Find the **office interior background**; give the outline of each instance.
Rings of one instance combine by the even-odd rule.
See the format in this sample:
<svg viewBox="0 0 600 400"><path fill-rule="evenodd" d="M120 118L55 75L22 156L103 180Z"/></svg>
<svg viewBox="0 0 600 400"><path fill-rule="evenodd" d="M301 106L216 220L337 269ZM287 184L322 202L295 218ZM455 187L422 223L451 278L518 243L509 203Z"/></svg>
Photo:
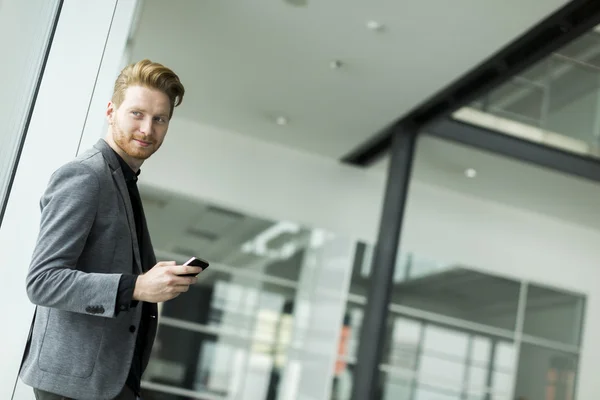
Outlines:
<svg viewBox="0 0 600 400"><path fill-rule="evenodd" d="M596 205L600 196L600 7L591 2L555 0L378 2L289 0L258 4L205 0L97 0L0 0L0 45L6 61L0 64L0 114L7 125L0 139L0 252L5 273L0 283L0 300L7 327L1 331L0 399L29 400L34 395L16 379L33 312L22 285L39 224L38 200L52 171L105 135L104 110L120 68L143 57L164 63L180 74L187 91L182 106L176 110L165 145L142 169L139 186L158 258L181 261L196 255L212 262L191 292L162 305L156 346L143 382L145 400L299 399L498 400L595 400L600 389L596 371L600 348L599 290L600 220Z"/></svg>

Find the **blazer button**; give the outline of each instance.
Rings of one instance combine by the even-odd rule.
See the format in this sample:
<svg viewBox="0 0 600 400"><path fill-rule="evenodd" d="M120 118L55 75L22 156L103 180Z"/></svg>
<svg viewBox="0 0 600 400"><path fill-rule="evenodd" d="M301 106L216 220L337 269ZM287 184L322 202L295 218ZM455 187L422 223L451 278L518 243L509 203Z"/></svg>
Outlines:
<svg viewBox="0 0 600 400"><path fill-rule="evenodd" d="M136 331L136 327L133 325L132 324L129 328L129 330L132 334L133 333Z"/></svg>

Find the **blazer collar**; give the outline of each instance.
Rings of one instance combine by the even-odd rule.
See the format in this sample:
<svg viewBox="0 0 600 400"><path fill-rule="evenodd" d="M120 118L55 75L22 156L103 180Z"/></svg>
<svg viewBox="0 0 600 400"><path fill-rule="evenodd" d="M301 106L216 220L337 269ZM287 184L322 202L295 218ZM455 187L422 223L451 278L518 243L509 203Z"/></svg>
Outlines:
<svg viewBox="0 0 600 400"><path fill-rule="evenodd" d="M104 139L101 139L93 146L102 153L104 157L107 160L113 174L119 167L121 169L126 182L132 181L136 182L141 172L141 168L135 173L131 168L117 152L113 149L110 146Z"/></svg>
<svg viewBox="0 0 600 400"><path fill-rule="evenodd" d="M107 160L108 164L113 172L121 168L121 167L116 154L107 142L103 139L99 139L97 143L93 146L102 153L103 157Z"/></svg>

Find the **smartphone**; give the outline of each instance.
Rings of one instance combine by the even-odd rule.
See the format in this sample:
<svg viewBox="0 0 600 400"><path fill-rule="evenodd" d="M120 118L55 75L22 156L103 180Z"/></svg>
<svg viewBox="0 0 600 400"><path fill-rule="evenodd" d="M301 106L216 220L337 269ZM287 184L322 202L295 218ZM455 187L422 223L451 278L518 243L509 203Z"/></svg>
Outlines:
<svg viewBox="0 0 600 400"><path fill-rule="evenodd" d="M209 267L209 263L207 261L194 257L193 257L182 265L189 266L187 265L201 267L203 271L207 268ZM182 274L184 275L179 275L181 276L194 277L198 275L196 274Z"/></svg>

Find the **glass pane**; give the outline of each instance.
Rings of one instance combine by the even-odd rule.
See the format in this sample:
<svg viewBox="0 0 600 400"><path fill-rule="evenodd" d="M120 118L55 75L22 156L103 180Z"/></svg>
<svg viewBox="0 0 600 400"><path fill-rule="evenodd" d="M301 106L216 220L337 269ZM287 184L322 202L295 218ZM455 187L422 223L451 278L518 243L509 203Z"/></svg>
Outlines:
<svg viewBox="0 0 600 400"><path fill-rule="evenodd" d="M494 276L411 253L400 253L397 260L394 283L391 296L391 303L481 324L511 331L515 330L520 286L518 281ZM357 250L357 261L354 266L350 292L357 297L365 297L369 286L370 267L372 263L372 246L361 244Z"/></svg>
<svg viewBox="0 0 600 400"><path fill-rule="evenodd" d="M420 386L415 389L415 400L461 400L461 394L453 392L446 392L442 390L437 390L424 386Z"/></svg>
<svg viewBox="0 0 600 400"><path fill-rule="evenodd" d="M529 78L516 76L512 78L506 83L490 93L482 102L480 109L491 114L535 126L541 126L543 120L544 104L544 98L546 94L546 87L538 82ZM519 98L509 102L505 99L514 97L514 93L527 93ZM539 69L544 69L546 65L541 65Z"/></svg>
<svg viewBox="0 0 600 400"><path fill-rule="evenodd" d="M491 92L473 102L470 106L456 113L455 117L470 123L477 124L551 146L593 157L600 157L600 35L595 30L579 37ZM530 127L541 128L541 130L531 130Z"/></svg>
<svg viewBox="0 0 600 400"><path fill-rule="evenodd" d="M576 355L569 354L524 343L521 347L515 393L515 398L532 399L574 400L575 387L578 359Z"/></svg>
<svg viewBox="0 0 600 400"><path fill-rule="evenodd" d="M235 389L240 377L252 375L254 383L253 390L267 390L271 384L270 374L277 374L286 364L293 318L289 301L283 292L276 293L265 290L246 290L251 295L242 297L251 305L251 311L244 307L236 308L214 307L212 300L216 292L216 285L202 283L192 288L186 294L164 304L160 321L160 327L149 367L144 379L146 383L160 384L201 393L206 392L216 395L229 396ZM234 285L232 301L237 304L236 292L240 289ZM313 355L315 362L325 362L317 355ZM219 281L218 285L228 286L227 281Z"/></svg>
<svg viewBox="0 0 600 400"><path fill-rule="evenodd" d="M186 399L186 397L180 396L167 392L162 392L158 390L142 389L142 395L145 400L181 400Z"/></svg>
<svg viewBox="0 0 600 400"><path fill-rule="evenodd" d="M33 96L49 42L50 33L54 22L59 0L33 0L26 2L18 0L3 0L0 9L0 51L3 55L3 60L11 60L0 64L0 118L3 122L3 129L0 138L0 211L7 197L8 185L17 160L17 153L22 139L25 133L25 126L28 114L33 100Z"/></svg>
<svg viewBox="0 0 600 400"><path fill-rule="evenodd" d="M154 396L179 395L188 398L205 394L211 398L230 398L261 399L312 397L324 391L333 377L331 366L336 362L336 355L345 355L347 346L339 340L349 336L350 327L342 323L347 288L344 284L352 268L350 256L355 243L318 229L310 229L288 221L272 221L231 210L197 199L179 196L147 186L139 186L158 259L182 262L195 255L210 261L210 267L201 273L197 284L184 294L161 305L158 334L148 368L143 380L146 389L152 391ZM336 375L341 376L346 371L343 359L336 367Z"/></svg>
<svg viewBox="0 0 600 400"><path fill-rule="evenodd" d="M453 396L462 394L474 398L483 398L488 393L499 398L504 398L510 395L515 380L515 346L513 342L502 338L439 325L428 321L418 320L404 316L392 315L388 330L391 339L386 344L383 363L386 374L384 381L384 390L396 393L409 389L413 396Z"/></svg>
<svg viewBox="0 0 600 400"><path fill-rule="evenodd" d="M414 390L414 385L413 380L408 379L396 376L389 374L387 374L386 378L383 385L383 400L412 400L412 393Z"/></svg>
<svg viewBox="0 0 600 400"><path fill-rule="evenodd" d="M535 285L529 285L527 293L527 300L523 330L525 334L551 340L573 345L579 345L582 325L584 298L583 297Z"/></svg>

